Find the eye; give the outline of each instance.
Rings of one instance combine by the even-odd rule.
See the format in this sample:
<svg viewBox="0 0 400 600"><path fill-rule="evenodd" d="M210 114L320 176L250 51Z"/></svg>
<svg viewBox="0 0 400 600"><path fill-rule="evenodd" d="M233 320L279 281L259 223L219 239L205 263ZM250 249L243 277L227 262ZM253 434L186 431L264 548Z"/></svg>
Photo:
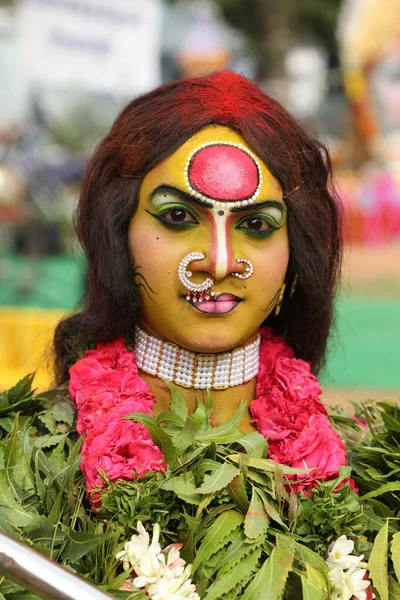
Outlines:
<svg viewBox="0 0 400 600"><path fill-rule="evenodd" d="M166 227L172 230L177 230L179 231L191 228L197 226L199 222L191 211L182 205L168 206L161 207L161 212L157 213L153 213L149 211L146 211L153 217Z"/></svg>
<svg viewBox="0 0 400 600"><path fill-rule="evenodd" d="M241 222L240 226L238 228L242 229L246 229L255 232L267 232L274 228L267 220L261 217L253 217Z"/></svg>
<svg viewBox="0 0 400 600"><path fill-rule="evenodd" d="M186 210L182 208L176 207L178 208L173 208L165 212L161 215L164 220L170 223L197 223L196 219Z"/></svg>
<svg viewBox="0 0 400 600"><path fill-rule="evenodd" d="M283 225L275 219L271 214L266 214L262 213L260 214L256 214L250 215L244 218L237 224L236 228L244 231L249 236L261 239L266 238L271 235Z"/></svg>

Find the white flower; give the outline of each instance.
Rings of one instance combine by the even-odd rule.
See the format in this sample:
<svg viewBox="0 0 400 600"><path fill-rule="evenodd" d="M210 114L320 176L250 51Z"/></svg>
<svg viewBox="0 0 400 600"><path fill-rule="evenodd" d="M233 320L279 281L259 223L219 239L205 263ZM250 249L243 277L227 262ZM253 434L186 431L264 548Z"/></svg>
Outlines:
<svg viewBox="0 0 400 600"><path fill-rule="evenodd" d="M337 567L344 569L356 568L363 559L364 555L358 556L350 555L354 548L354 543L352 540L348 540L346 536L342 535L332 544L328 550L328 557L326 562L330 570L334 569Z"/></svg>
<svg viewBox="0 0 400 600"><path fill-rule="evenodd" d="M184 572L186 561L180 557L179 549L181 548L181 544L175 544L167 547L164 551L164 553L168 552L166 560L164 554L161 555L166 563L166 568L173 577L179 577Z"/></svg>
<svg viewBox="0 0 400 600"><path fill-rule="evenodd" d="M200 600L199 596L196 592L196 588L189 578L192 566L188 566L183 573L179 577L170 579L170 576L165 576L161 578L152 585L147 588L147 592L151 599L152 600Z"/></svg>
<svg viewBox="0 0 400 600"><path fill-rule="evenodd" d="M353 569L346 572L338 566L329 572L329 577L333 585L333 589L330 600L350 600L354 597L357 600L366 600L366 589L370 586L370 581L363 580L366 570L364 569Z"/></svg>
<svg viewBox="0 0 400 600"><path fill-rule="evenodd" d="M142 558L149 554L156 556L161 553L161 548L158 542L160 532L160 528L158 524L155 524L153 528L153 536L151 544L148 532L145 529L141 521L138 521L137 526L138 535L132 535L131 540L124 545L124 550L117 553L116 558L122 561L124 570L135 568Z"/></svg>
<svg viewBox="0 0 400 600"><path fill-rule="evenodd" d="M139 520L137 525L138 535L133 535L130 541L126 543L123 550L117 554L116 558L123 561L124 570L131 569L136 577L130 578L121 589L130 589L134 590L145 589L147 595L153 600L201 600L196 592L196 588L189 578L191 574L192 566L188 565L185 569L186 562L180 556L179 550L183 546L179 544L172 544L162 551L159 542L160 528L158 524L153 525L153 536L151 545L149 535Z"/></svg>
<svg viewBox="0 0 400 600"><path fill-rule="evenodd" d="M328 557L326 561L329 571L328 575L333 585L333 589L329 600L350 600L354 598L357 600L366 600L366 590L370 584L370 580L363 580L366 570L358 567L363 559L363 555L358 556L350 555L354 548L354 541L348 540L346 536L342 535L332 544L328 550Z"/></svg>
<svg viewBox="0 0 400 600"><path fill-rule="evenodd" d="M140 589L157 581L163 574L165 570L165 566L159 558L150 552L141 557L140 561L134 565L134 569L137 576L133 582L135 587Z"/></svg>
<svg viewBox="0 0 400 600"><path fill-rule="evenodd" d="M152 600L180 600L183 598L189 598L192 600L197 600L199 596L193 594L195 587L189 578L193 567L189 564L178 577L171 577L171 571L166 571L165 575L147 588L147 592L151 599Z"/></svg>

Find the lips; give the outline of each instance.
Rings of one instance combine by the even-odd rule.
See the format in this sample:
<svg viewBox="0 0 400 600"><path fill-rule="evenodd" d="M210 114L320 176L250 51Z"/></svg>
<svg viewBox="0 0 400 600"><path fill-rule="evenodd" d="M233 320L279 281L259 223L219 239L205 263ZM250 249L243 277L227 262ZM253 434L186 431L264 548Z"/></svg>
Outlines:
<svg viewBox="0 0 400 600"><path fill-rule="evenodd" d="M228 293L223 293L213 297L213 299L203 301L194 303L192 300L188 300L189 303L200 312L208 314L226 314L232 311L239 305L242 300L236 296Z"/></svg>

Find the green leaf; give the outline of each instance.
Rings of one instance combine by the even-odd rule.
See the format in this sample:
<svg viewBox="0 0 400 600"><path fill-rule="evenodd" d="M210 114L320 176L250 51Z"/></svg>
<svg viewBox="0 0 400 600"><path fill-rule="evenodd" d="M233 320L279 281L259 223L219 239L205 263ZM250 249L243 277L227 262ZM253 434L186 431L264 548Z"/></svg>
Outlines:
<svg viewBox="0 0 400 600"><path fill-rule="evenodd" d="M366 505L364 508L365 524L364 526L366 531L379 531L384 524L384 519L375 514L374 510L373 510L372 506Z"/></svg>
<svg viewBox="0 0 400 600"><path fill-rule="evenodd" d="M317 569L309 564L306 564L306 571L308 580L311 584L319 593L322 600L325 598L325 592L326 588L324 575ZM316 595L316 599L320 597Z"/></svg>
<svg viewBox="0 0 400 600"><path fill-rule="evenodd" d="M182 421L185 421L188 415L188 410L185 399L181 391L173 384L167 381L165 382L169 389L171 397L170 410L182 419Z"/></svg>
<svg viewBox="0 0 400 600"><path fill-rule="evenodd" d="M195 480L194 476L192 472L186 472L181 475L173 478L172 479L172 488L176 495L180 498L186 502L191 504L198 505L202 498L202 496L197 492L196 487Z"/></svg>
<svg viewBox="0 0 400 600"><path fill-rule="evenodd" d="M391 557L395 573L397 578L400 584L400 532L396 532L393 536L391 544Z"/></svg>
<svg viewBox="0 0 400 600"><path fill-rule="evenodd" d="M232 465L228 463L224 462L221 466L210 475L205 477L203 484L197 488L197 493L202 494L210 494L218 491L226 487L240 472L237 468Z"/></svg>
<svg viewBox="0 0 400 600"><path fill-rule="evenodd" d="M181 456L185 452L188 447L192 445L196 437L198 430L198 428L194 420L188 415L185 422L182 430L173 440L173 444L176 449L177 456Z"/></svg>
<svg viewBox="0 0 400 600"><path fill-rule="evenodd" d="M250 504L245 518L244 529L245 534L248 538L253 539L266 532L268 526L269 520L265 512L263 501L260 497L255 488L253 488Z"/></svg>
<svg viewBox="0 0 400 600"><path fill-rule="evenodd" d="M393 418L389 415L385 413L382 413L382 418L387 428L388 429L396 432L400 432L400 424L398 420L398 419Z"/></svg>
<svg viewBox="0 0 400 600"><path fill-rule="evenodd" d="M156 419L156 424L158 425L163 424L170 426L181 429L184 425L184 421L181 417L170 411L166 411L159 414Z"/></svg>
<svg viewBox="0 0 400 600"><path fill-rule="evenodd" d="M365 494L359 498L360 501L365 500L379 496L388 492L399 491L400 491L400 481L394 481L396 482L391 482L384 485L380 487Z"/></svg>
<svg viewBox="0 0 400 600"><path fill-rule="evenodd" d="M264 505L264 509L268 516L273 520L278 523L285 529L287 529L287 525L283 522L281 517L278 511L274 505L271 498L270 499L264 490L258 490L259 493L263 501Z"/></svg>
<svg viewBox="0 0 400 600"><path fill-rule="evenodd" d="M263 564L255 577L242 596L242 600L279 600L282 596L288 575L292 567L294 556L293 552L286 548L279 548L275 547L271 555Z"/></svg>
<svg viewBox="0 0 400 600"><path fill-rule="evenodd" d="M246 409L246 403L242 401L237 411L223 424L208 431L196 437L199 442L211 442L217 444L221 444L234 442L242 438L243 434L237 429L241 423L243 415Z"/></svg>
<svg viewBox="0 0 400 600"><path fill-rule="evenodd" d="M140 423L146 427L155 445L159 447L162 452L169 467L172 467L176 459L176 452L171 438L164 430L164 429L157 425L154 418L147 414L137 412L125 416L124 419L131 420Z"/></svg>
<svg viewBox="0 0 400 600"><path fill-rule="evenodd" d="M74 531L70 531L68 535L69 538L68 543L62 555L62 559L72 564L73 564L86 554L96 549L114 537L114 534L108 534L90 533Z"/></svg>
<svg viewBox="0 0 400 600"><path fill-rule="evenodd" d="M60 399L50 406L49 410L50 410L56 422L66 423L67 425L72 426L75 420L75 411L71 401L63 399Z"/></svg>
<svg viewBox="0 0 400 600"><path fill-rule="evenodd" d="M301 576L302 588L303 600L323 600L326 598L325 589L325 585L319 585L315 575L310 578L311 569L309 565L307 565L307 573L301 573L300 576ZM319 572L314 570L314 573Z"/></svg>
<svg viewBox="0 0 400 600"><path fill-rule="evenodd" d="M368 563L368 569L374 585L380 596L381 600L388 600L388 525L389 521L387 520L385 524L378 533L375 539Z"/></svg>
<svg viewBox="0 0 400 600"><path fill-rule="evenodd" d="M0 518L17 530L30 527L31 528L46 523L46 518L39 515L35 511L30 512L22 506L20 502L18 502L17 497L13 495L12 491L9 487L7 477L5 471L1 469L0 474Z"/></svg>
<svg viewBox="0 0 400 600"><path fill-rule="evenodd" d="M198 402L196 409L191 416L195 422L197 426L199 431L203 434L208 431L211 431L212 428L208 417L205 404L201 400L197 400Z"/></svg>
<svg viewBox="0 0 400 600"><path fill-rule="evenodd" d="M257 458L249 457L245 455L243 459L246 465L250 468L254 468L263 471L272 473L278 471L285 474L304 474L309 472L314 469L298 469L289 467L282 464L279 464L274 461L270 459ZM231 454L227 458L234 462L239 462L239 455L235 454Z"/></svg>
<svg viewBox="0 0 400 600"><path fill-rule="evenodd" d="M243 521L243 517L237 510L229 510L220 515L209 529L202 542L196 554L193 564L193 572L194 572L219 549L224 546L224 539L233 531L240 526Z"/></svg>
<svg viewBox="0 0 400 600"><path fill-rule="evenodd" d="M267 439L258 432L254 431L247 434L238 440L237 439L237 443L241 445L245 450L248 455L254 458L262 458L266 454L268 447Z"/></svg>
<svg viewBox="0 0 400 600"><path fill-rule="evenodd" d="M227 491L232 498L242 514L246 514L249 506L249 501L247 495L243 474L239 473L240 474L230 482L227 487Z"/></svg>
<svg viewBox="0 0 400 600"><path fill-rule="evenodd" d="M328 572L327 566L323 558L306 546L296 541L288 535L282 534L277 534L277 541L278 547L285 547L289 545L294 551L295 557L306 565L308 564L318 570L324 578L327 587L329 585Z"/></svg>
<svg viewBox="0 0 400 600"><path fill-rule="evenodd" d="M21 409L25 405L32 403L33 392L31 388L35 373L32 373L27 375L14 386L7 391L0 393L0 415L4 416L6 414Z"/></svg>
<svg viewBox="0 0 400 600"><path fill-rule="evenodd" d="M389 600L398 600L400 597L400 586L391 576L389 579Z"/></svg>
<svg viewBox="0 0 400 600"><path fill-rule="evenodd" d="M261 548L256 548L252 553L245 557L230 570L222 576L217 578L209 588L205 597L204 600L218 600L225 594L232 590L238 584L249 577L257 568L258 562L261 555Z"/></svg>
<svg viewBox="0 0 400 600"><path fill-rule="evenodd" d="M250 553L254 548L254 544L249 544L245 537L241 532L240 536L236 537L227 547L225 552L222 556L218 563L216 570L221 568L230 563L236 562L244 556Z"/></svg>

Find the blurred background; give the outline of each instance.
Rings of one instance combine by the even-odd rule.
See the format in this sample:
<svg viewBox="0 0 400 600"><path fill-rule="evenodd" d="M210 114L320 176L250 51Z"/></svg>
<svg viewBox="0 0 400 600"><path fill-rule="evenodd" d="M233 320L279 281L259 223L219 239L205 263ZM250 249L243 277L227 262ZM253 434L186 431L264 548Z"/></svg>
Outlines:
<svg viewBox="0 0 400 600"><path fill-rule="evenodd" d="M72 218L81 179L88 156L123 106L134 97L167 80L228 68L248 76L283 104L329 144L335 167L335 180L346 210L346 254L342 284L337 303L337 326L331 340L328 361L322 377L326 402L379 398L396 399L400 392L400 0L91 0L0 0L0 389L11 385L29 371L37 370L36 386L42 387L52 383L50 347L53 325L76 305L84 290L86 267L73 233Z"/></svg>

